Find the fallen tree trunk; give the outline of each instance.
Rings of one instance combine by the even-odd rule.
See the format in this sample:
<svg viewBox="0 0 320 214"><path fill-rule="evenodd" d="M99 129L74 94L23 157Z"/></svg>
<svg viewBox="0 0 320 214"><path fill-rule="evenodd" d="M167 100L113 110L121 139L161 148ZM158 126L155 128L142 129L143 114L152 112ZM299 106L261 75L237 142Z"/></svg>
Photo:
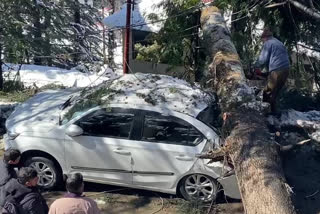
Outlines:
<svg viewBox="0 0 320 214"><path fill-rule="evenodd" d="M290 192L290 188L287 184L284 176L279 155L279 147L273 140L268 130L266 120L263 115L266 105L256 100L255 93L247 84L239 58L234 46L230 39L230 33L218 8L214 7L204 8L201 15L201 24L203 32L203 43L207 53L209 68L209 73L212 78L210 82L218 94L220 106L224 116L223 130L228 136L225 141L225 145L221 150L223 154L230 157L233 163L239 186L245 211L246 214L271 214L275 213L288 214L292 214L296 213L291 201ZM220 154L222 153L216 152L210 154Z"/></svg>

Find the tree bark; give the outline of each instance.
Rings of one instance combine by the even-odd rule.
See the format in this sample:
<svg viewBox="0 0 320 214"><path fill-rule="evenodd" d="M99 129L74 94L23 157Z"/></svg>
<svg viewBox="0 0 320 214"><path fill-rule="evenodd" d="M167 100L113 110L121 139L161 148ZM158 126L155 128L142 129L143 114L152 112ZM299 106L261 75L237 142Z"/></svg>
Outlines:
<svg viewBox="0 0 320 214"><path fill-rule="evenodd" d="M33 34L35 43L34 46L35 44L34 50L35 48L34 64L38 65L42 65L42 60L40 56L41 56L42 50L41 45L42 47L42 31L41 26L42 28L40 13L40 8L36 0L34 0L34 11L32 12L33 18L33 23L34 27Z"/></svg>
<svg viewBox="0 0 320 214"><path fill-rule="evenodd" d="M209 7L202 10L201 19L201 24L203 32L203 45L208 56L209 74L213 79L212 86L216 91L220 100L219 103L224 116L223 130L228 136L222 149L224 155L229 156L233 162L244 207L245 214L271 214L275 213L288 214L295 214L296 212L292 203L290 193L290 188L287 184L282 170L281 161L279 154L279 147L271 137L267 127L267 123L263 113L268 106L256 100L255 93L247 84L239 57L235 48L230 39L230 33L218 8L214 7Z"/></svg>
<svg viewBox="0 0 320 214"><path fill-rule="evenodd" d="M108 53L108 64L111 68L115 68L114 53L114 47L116 46L115 41L115 36L113 31L108 31L108 41L107 45ZM110 14L113 14L115 11L115 0L109 0L109 2L111 10Z"/></svg>
<svg viewBox="0 0 320 214"><path fill-rule="evenodd" d="M298 2L293 0L289 0L289 2L297 8L305 13L310 16L314 18L318 21L320 21L320 12L314 9L311 9Z"/></svg>
<svg viewBox="0 0 320 214"><path fill-rule="evenodd" d="M44 44L45 49L44 50L45 56L47 56L47 64L48 66L52 66L53 62L52 58L50 56L52 52L51 47L51 36L49 28L52 20L52 15L51 11L47 10L45 14L44 29L45 33Z"/></svg>
<svg viewBox="0 0 320 214"><path fill-rule="evenodd" d="M2 57L2 45L0 42L0 90L3 90L3 75L2 64L3 66Z"/></svg>
<svg viewBox="0 0 320 214"><path fill-rule="evenodd" d="M75 51L76 53L72 55L74 56L73 61L76 65L80 60L81 52L81 48L83 45L83 39L81 33L81 27L80 29L81 23L81 19L80 4L78 0L75 0L74 3L74 19L75 27L74 25L75 31L75 42L74 40Z"/></svg>
<svg viewBox="0 0 320 214"><path fill-rule="evenodd" d="M309 6L313 9L315 10L315 7L313 3L313 0L309 0Z"/></svg>

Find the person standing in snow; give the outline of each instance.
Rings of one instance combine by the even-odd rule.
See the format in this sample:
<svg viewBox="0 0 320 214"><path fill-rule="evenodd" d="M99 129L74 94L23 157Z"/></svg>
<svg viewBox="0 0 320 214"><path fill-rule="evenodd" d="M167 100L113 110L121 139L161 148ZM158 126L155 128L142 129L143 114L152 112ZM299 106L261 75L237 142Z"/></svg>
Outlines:
<svg viewBox="0 0 320 214"><path fill-rule="evenodd" d="M67 192L63 198L58 199L54 201L50 207L49 214L59 214L63 213L74 214L100 214L100 212L98 208L97 203L93 200L84 196L83 197L84 186L83 177L81 173L76 173L74 174L73 174L67 179L66 184L66 188L68 192Z"/></svg>
<svg viewBox="0 0 320 214"><path fill-rule="evenodd" d="M255 71L257 75L262 75L261 70L264 67L266 67L268 71L267 84L263 90L263 101L270 103L271 113L276 113L276 100L279 92L284 85L288 77L290 65L288 53L286 48L283 43L278 40L279 39L274 38L272 33L269 28L265 28L262 33L261 38L264 43L258 59L255 64Z"/></svg>

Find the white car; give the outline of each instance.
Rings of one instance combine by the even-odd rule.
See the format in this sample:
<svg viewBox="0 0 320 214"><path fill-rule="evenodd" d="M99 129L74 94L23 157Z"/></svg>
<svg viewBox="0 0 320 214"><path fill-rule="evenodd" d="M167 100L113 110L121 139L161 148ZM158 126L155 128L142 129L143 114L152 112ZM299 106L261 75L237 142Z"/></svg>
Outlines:
<svg viewBox="0 0 320 214"><path fill-rule="evenodd" d="M62 182L63 173L67 175L78 171L83 174L85 181L109 184L174 194L180 193L185 199L208 201L215 199L218 192L223 189L225 195L239 200L240 196L234 173L224 176L231 168L218 162L208 164L209 160L199 159L197 155L219 145L219 138L213 129L195 117L169 109L143 105L111 104L106 107L97 106L86 110L74 113L70 119L60 120L61 107L67 105L70 96L78 91L70 89L61 91L47 91L38 94L16 108L6 122L7 133L5 137L5 148L11 147L18 148L22 153L22 161L25 165L34 167L40 174L39 184L45 188L50 189Z"/></svg>

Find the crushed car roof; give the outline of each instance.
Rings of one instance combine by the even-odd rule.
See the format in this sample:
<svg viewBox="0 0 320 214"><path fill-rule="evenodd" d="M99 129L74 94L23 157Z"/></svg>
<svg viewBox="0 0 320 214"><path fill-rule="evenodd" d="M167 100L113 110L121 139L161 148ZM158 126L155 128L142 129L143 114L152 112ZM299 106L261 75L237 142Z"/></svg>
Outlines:
<svg viewBox="0 0 320 214"><path fill-rule="evenodd" d="M208 107L211 103L215 102L214 97L211 93L205 91L198 86L177 78L165 75L149 74L136 73L134 74L127 74L105 82L95 87L85 89L78 98L72 101L71 108L66 111L78 111L85 108L106 105L113 103L119 104L140 105L148 105L168 109L186 114L195 117L203 110Z"/></svg>

